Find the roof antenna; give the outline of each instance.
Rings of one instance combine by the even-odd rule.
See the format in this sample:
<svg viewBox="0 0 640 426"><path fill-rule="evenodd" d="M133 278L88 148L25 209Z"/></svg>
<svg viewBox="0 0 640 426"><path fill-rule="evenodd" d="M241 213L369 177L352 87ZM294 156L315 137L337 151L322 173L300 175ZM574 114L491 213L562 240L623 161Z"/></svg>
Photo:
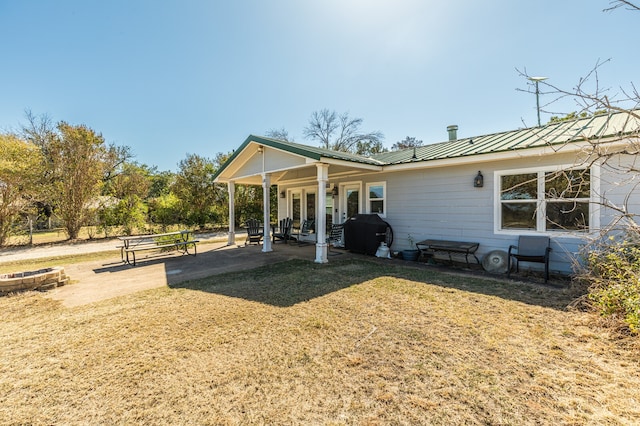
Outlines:
<svg viewBox="0 0 640 426"><path fill-rule="evenodd" d="M417 159L416 152L416 148L414 145L413 150L412 160L413 159Z"/></svg>

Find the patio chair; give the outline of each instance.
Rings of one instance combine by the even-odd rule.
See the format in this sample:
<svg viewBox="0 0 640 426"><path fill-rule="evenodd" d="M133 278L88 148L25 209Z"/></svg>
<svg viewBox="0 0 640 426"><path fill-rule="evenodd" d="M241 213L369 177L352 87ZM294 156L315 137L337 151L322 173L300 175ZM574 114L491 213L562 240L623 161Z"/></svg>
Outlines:
<svg viewBox="0 0 640 426"><path fill-rule="evenodd" d="M259 221L255 219L249 219L246 221L247 237L245 241L245 246L252 243L261 244L264 232Z"/></svg>
<svg viewBox="0 0 640 426"><path fill-rule="evenodd" d="M511 272L514 258L517 272L519 271L519 261L527 262L544 263L545 267L545 283L547 283L549 276L549 254L551 250L550 243L550 238L547 236L519 236L517 247L511 244L508 250L508 255L507 276L509 279Z"/></svg>
<svg viewBox="0 0 640 426"><path fill-rule="evenodd" d="M315 224L315 220L304 220L301 227L294 232L292 234L297 241L299 245L303 244L307 244L311 242L316 242L311 239L315 239L314 228Z"/></svg>
<svg viewBox="0 0 640 426"><path fill-rule="evenodd" d="M329 235L327 238L328 248L329 254L334 255L343 254L339 252L332 252L331 249L332 245L335 248L344 248L344 244L343 235L344 224L332 224Z"/></svg>
<svg viewBox="0 0 640 426"><path fill-rule="evenodd" d="M291 234L293 222L292 218L287 218L280 220L278 228L274 228L273 236L272 240L274 244L279 240L288 243L292 239Z"/></svg>

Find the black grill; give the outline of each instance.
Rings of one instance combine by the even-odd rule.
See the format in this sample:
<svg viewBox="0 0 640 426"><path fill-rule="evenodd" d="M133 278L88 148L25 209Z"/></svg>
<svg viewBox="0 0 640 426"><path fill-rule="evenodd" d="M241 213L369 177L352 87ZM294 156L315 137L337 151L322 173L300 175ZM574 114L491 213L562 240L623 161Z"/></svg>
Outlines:
<svg viewBox="0 0 640 426"><path fill-rule="evenodd" d="M351 251L365 254L374 255L379 247L381 242L386 242L388 246L391 246L393 237L391 226L376 214L358 214L347 220L344 224L344 230L345 248Z"/></svg>

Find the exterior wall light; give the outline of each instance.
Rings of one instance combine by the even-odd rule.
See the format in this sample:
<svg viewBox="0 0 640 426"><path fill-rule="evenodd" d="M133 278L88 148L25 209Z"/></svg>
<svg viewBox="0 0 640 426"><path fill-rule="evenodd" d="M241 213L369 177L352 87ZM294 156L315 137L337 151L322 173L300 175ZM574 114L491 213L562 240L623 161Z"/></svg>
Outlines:
<svg viewBox="0 0 640 426"><path fill-rule="evenodd" d="M280 192L280 198L286 198L286 190L285 192L284 190Z"/></svg>
<svg viewBox="0 0 640 426"><path fill-rule="evenodd" d="M332 190L332 195L334 196L338 196L339 192L339 190L337 184L335 184Z"/></svg>
<svg viewBox="0 0 640 426"><path fill-rule="evenodd" d="M475 176L474 181L474 187L479 188L483 187L484 181L483 175L482 175L481 171L478 171L478 174Z"/></svg>

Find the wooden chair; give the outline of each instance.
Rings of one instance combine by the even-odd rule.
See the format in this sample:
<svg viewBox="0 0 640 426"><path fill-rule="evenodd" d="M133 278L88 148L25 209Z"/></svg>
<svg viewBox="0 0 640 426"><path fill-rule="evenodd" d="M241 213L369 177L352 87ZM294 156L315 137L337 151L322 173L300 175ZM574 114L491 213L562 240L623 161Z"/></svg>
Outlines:
<svg viewBox="0 0 640 426"><path fill-rule="evenodd" d="M246 221L247 237L245 241L245 245L253 243L260 244L262 241L264 233L259 221L255 219L249 219Z"/></svg>
<svg viewBox="0 0 640 426"><path fill-rule="evenodd" d="M292 218L287 218L280 220L278 228L274 229L272 240L275 245L276 240L285 241L283 242L288 243L292 238L291 234L293 222Z"/></svg>
<svg viewBox="0 0 640 426"><path fill-rule="evenodd" d="M519 270L519 261L529 262L544 263L545 267L545 283L547 283L549 276L549 254L552 250L550 246L550 238L547 236L520 236L518 240L518 246L510 245L508 253L507 277L510 277L512 266L512 259L515 259L516 271L517 273Z"/></svg>
<svg viewBox="0 0 640 426"><path fill-rule="evenodd" d="M292 233L293 237L298 241L298 245L310 243L310 236L314 236L314 232L315 220L304 220L301 227L296 231Z"/></svg>
<svg viewBox="0 0 640 426"><path fill-rule="evenodd" d="M343 254L339 252L331 252L331 247L338 248L344 248L344 243L343 234L344 224L332 224L329 235L327 238L327 241L329 250L329 254Z"/></svg>

